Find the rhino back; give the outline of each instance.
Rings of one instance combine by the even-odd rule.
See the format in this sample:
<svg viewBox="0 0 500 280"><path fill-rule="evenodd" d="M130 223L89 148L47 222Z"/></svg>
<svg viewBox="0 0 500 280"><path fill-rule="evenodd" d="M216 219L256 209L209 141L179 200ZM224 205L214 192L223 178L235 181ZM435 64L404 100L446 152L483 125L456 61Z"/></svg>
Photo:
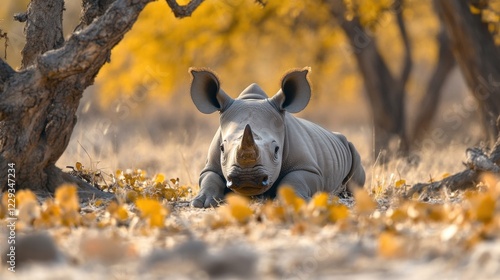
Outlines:
<svg viewBox="0 0 500 280"><path fill-rule="evenodd" d="M320 175L323 181L320 189L310 190L314 192L319 191L335 192L339 191L345 178L349 175L353 162L352 154L349 147L349 143L344 135L326 130L318 125L303 119L295 117L288 113L285 117L286 127L283 162L281 171L282 175L295 170L305 170Z"/></svg>

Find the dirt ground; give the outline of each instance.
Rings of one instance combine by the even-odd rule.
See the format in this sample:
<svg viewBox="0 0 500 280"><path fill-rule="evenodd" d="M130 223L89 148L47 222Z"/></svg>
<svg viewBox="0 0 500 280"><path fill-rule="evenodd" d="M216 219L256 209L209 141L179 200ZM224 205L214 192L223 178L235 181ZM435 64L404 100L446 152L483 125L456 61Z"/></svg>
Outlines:
<svg viewBox="0 0 500 280"><path fill-rule="evenodd" d="M6 265L6 245L2 242L3 264L0 274L0 279L305 279L500 279L500 241L499 237L500 213L498 204L493 211L493 219L487 224L475 221L471 216L470 204L463 193L439 193L425 203L415 200L406 206L395 187L395 182L403 177L409 185L431 174L436 177L443 172L454 172L463 168L455 163L464 159L454 151L465 147L454 145L431 153L435 160L416 165L399 159L384 165L367 166L367 190L372 190L372 197L377 199L378 207L363 214L362 200L356 204L351 200L341 200L340 204L349 206L349 218L334 222L314 222L314 214L299 214L290 219L275 221L265 214L265 202L261 200L251 202L249 206L253 211L246 223L227 222L222 219L224 213L217 209L195 209L189 206L188 197L176 202L163 204L170 210L162 228L147 227L132 203L125 205L129 215L125 222L110 218L111 212L106 210L106 204L99 206L94 202L81 204L80 214L96 213L95 221L109 221L103 226L96 222L79 226L68 227L60 225L38 230L28 226L17 230L16 273L11 273ZM0 233L1 240L8 240L7 220L3 218Z"/></svg>
<svg viewBox="0 0 500 280"><path fill-rule="evenodd" d="M103 229L87 228L54 228L47 231L20 234L18 245L18 266L15 273L8 271L4 264L0 275L2 279L219 279L436 279L500 279L500 242L496 240L483 240L469 250L458 244L460 237L446 237L448 225L423 226L412 229L416 232L408 235L401 247L402 253L388 259L380 255L377 235L378 229L374 229L365 224L368 220L361 220L348 225L329 224L324 226L307 225L302 228L291 224L279 224L263 221L253 221L245 225L233 225L212 230L207 224L215 209L199 210L181 204L174 207L166 228L142 234L127 227L111 227ZM40 262L23 262L22 250L27 250L23 254L39 255ZM37 248L48 248L45 252L36 252ZM30 247L24 249L23 241ZM6 236L2 230L2 240ZM31 236L29 242L25 236ZM354 227L349 229L340 227Z"/></svg>
<svg viewBox="0 0 500 280"><path fill-rule="evenodd" d="M125 218L106 204L99 205L94 201L81 204L78 211L81 219L78 225L66 226L59 223L38 230L33 221L16 229L16 273L9 271L7 243L1 241L2 263L0 279L276 279L500 279L500 206L493 198L499 194L477 189L478 196L443 191L426 200L423 196L404 201L401 195L412 184L438 179L463 169L464 150L473 142L470 136L429 142L418 155L418 161L394 160L384 165L371 158L370 140L372 131L370 127L346 125L333 130L343 131L359 150L367 173L365 188L377 207L367 208L368 201L341 200L336 204L330 201L325 210L316 205L308 206L287 219L273 220L264 201L252 201L248 207L253 211L244 223L234 222L235 214L227 220L220 209L194 209L189 206L189 195L176 202L163 201L163 207L171 212L163 218L161 228L148 226L133 202L121 204ZM194 195L197 182L216 123L194 121L187 116L177 123L169 123L174 117L163 111L154 116L155 126L143 125L134 118L125 121L109 119L102 123L93 123L81 118L65 154L58 163L62 168L80 161L86 168L99 171L107 177L118 169L143 168L151 178L163 171L167 179L179 177L182 185L192 187ZM332 211L338 205L349 206L348 216L336 220L324 219L325 211ZM8 219L0 219L0 240L9 240ZM493 203L487 210L480 208L484 199ZM41 205L38 211L45 213L47 206Z"/></svg>

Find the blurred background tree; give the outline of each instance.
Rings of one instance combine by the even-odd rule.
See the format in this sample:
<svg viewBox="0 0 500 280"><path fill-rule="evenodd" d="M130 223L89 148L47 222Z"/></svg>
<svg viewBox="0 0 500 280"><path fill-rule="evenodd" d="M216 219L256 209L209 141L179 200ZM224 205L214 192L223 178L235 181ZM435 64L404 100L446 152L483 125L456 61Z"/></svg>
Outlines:
<svg viewBox="0 0 500 280"><path fill-rule="evenodd" d="M500 0L492 0L448 1L442 0L436 0L436 6L451 39L453 50L461 70L474 97L479 105L481 118L486 138L492 145L496 140L499 134L497 123L497 119L500 115Z"/></svg>
<svg viewBox="0 0 500 280"><path fill-rule="evenodd" d="M237 91L256 80L271 94L276 90L281 76L288 69L304 65L312 65L315 99L312 106L318 107L344 103L346 107L364 109L358 93L365 89L374 127L374 155L389 148L391 142L396 142L392 150L401 150L405 155L410 145L406 129L405 97L407 90L417 94L424 89L417 87L406 89L416 57L416 73L432 72L440 44L435 38L440 26L429 1L339 1L310 2L306 1L266 1L264 5L257 5L251 1L228 0L224 1L209 1L197 11L194 17L181 22L170 19L177 28L165 33L163 25L154 24L164 19L162 7L149 6L142 15L141 19L125 40L114 52L113 62L105 67L100 75L104 92L133 95L145 88L155 88L150 94L160 96L175 91L175 87L187 82L185 71L189 66L206 66L214 69L223 77L233 77L236 72L237 78L223 79L225 88ZM439 51L438 66L427 96L437 96L453 64L450 51ZM420 116L426 116L412 135L418 135L429 126L438 102L427 102L435 106L421 106ZM111 94L101 98L102 105L110 104L116 97ZM404 17L411 18L410 28L419 31L408 34ZM161 83L149 80L155 76L160 77ZM425 81L426 77L413 78ZM442 63L446 59L452 62Z"/></svg>

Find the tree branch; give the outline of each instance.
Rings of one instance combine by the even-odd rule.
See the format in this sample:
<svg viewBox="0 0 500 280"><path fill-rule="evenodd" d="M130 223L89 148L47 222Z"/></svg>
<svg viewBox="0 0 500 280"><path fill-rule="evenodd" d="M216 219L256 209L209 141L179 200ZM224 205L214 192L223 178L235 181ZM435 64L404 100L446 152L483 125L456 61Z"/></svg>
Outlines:
<svg viewBox="0 0 500 280"><path fill-rule="evenodd" d="M177 18L182 18L191 16L191 15L204 0L191 0L187 5L183 5L183 6L179 5L176 0L166 0L167 3Z"/></svg>
<svg viewBox="0 0 500 280"><path fill-rule="evenodd" d="M324 0L324 3L328 6L330 14L337 19L348 40L350 49L356 60L360 72L363 77L363 81L367 96L371 106L374 123L375 141L374 140L375 158L381 151L388 151L389 144L395 137L399 142L398 153L403 156L408 152L409 146L405 128L405 91L404 84L399 82L399 79L392 74L386 62L383 58L377 46L375 37L365 29L357 15L348 20L345 17L347 7L345 2L341 0Z"/></svg>
<svg viewBox="0 0 500 280"><path fill-rule="evenodd" d="M10 65L5 62L1 57L0 59L0 94L3 90L4 86L4 84L15 72L10 66Z"/></svg>
<svg viewBox="0 0 500 280"><path fill-rule="evenodd" d="M145 5L154 0L116 0L109 8L104 15L95 20L86 28L79 32L74 33L68 40L64 46L56 50L51 51L41 56L38 60L39 68L43 75L51 79L61 79L68 76L85 72L91 68L96 72L89 76L94 77L105 62L109 53L114 46L122 39L124 34L130 29Z"/></svg>
<svg viewBox="0 0 500 280"><path fill-rule="evenodd" d="M94 19L100 16L102 16L109 7L116 0L83 0L82 5L82 15L80 19L80 22L75 29L75 31L81 30L91 24Z"/></svg>
<svg viewBox="0 0 500 280"><path fill-rule="evenodd" d="M430 126L434 117L439 104L442 91L441 90L448 76L455 65L455 60L451 49L451 45L447 34L444 28L442 27L437 37L439 44L438 61L427 87L425 94L418 106L418 110L415 123L416 123L412 133L412 140L418 148L419 142L423 137Z"/></svg>
<svg viewBox="0 0 500 280"><path fill-rule="evenodd" d="M62 16L64 8L64 0L32 0L29 5L26 15L26 25L25 27L26 43L22 51L22 56L23 56L21 68L25 69L30 65L34 63L37 57L47 51L58 48L64 43L64 40L62 26Z"/></svg>
<svg viewBox="0 0 500 280"><path fill-rule="evenodd" d="M403 18L403 5L401 0L396 0L393 4L393 8L396 13L397 24L402 38L405 49L404 65L402 71L401 75L400 80L404 86L407 82L410 75L413 64L411 53L411 47L409 39L406 28L405 22Z"/></svg>

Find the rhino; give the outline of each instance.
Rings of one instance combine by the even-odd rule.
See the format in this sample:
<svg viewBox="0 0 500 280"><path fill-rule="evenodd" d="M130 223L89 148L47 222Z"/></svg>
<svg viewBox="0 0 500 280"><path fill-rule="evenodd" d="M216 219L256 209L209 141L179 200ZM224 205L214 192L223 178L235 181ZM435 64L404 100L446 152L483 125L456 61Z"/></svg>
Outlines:
<svg viewBox="0 0 500 280"><path fill-rule="evenodd" d="M281 89L271 98L255 83L247 87L235 100L221 89L219 79L215 73L206 69L189 68L192 78L190 92L192 100L199 111L205 114L209 114L220 111L220 125L210 145L207 160L199 178L200 192L191 202L192 207L201 208L215 206L222 200L225 194L232 191L245 196L275 195L278 188L284 185L291 186L299 196L307 199L317 192L327 192L337 194L354 186L364 186L365 174L359 154L353 145L342 134L329 131L316 124L291 115L305 109L311 97L311 88L308 79L309 67L301 69L291 70L282 78Z"/></svg>

